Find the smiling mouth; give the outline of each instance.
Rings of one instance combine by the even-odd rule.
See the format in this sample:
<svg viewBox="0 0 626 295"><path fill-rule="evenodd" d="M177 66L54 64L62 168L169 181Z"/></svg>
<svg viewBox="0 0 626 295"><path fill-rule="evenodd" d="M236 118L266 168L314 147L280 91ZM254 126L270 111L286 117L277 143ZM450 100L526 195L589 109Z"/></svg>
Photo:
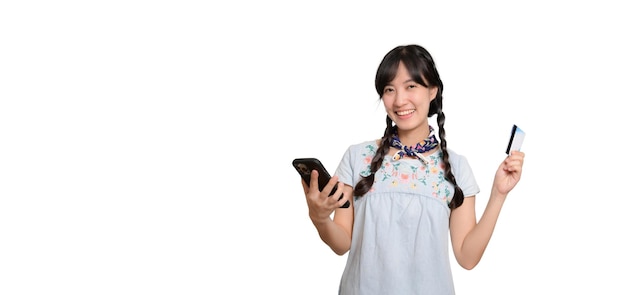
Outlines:
<svg viewBox="0 0 626 295"><path fill-rule="evenodd" d="M404 111L400 111L396 112L397 115L402 116L408 115L416 111L414 110L406 110Z"/></svg>

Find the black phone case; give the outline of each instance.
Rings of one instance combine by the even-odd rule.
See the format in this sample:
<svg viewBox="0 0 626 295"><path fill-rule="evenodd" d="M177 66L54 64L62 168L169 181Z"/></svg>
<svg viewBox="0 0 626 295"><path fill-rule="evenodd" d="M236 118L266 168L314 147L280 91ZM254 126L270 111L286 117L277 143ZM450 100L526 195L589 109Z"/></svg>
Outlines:
<svg viewBox="0 0 626 295"><path fill-rule="evenodd" d="M297 158L292 161L293 166L307 184L310 184L310 174L313 170L317 170L319 173L318 182L318 186L320 191L327 185L330 180L331 176L320 161L316 158ZM348 201L339 208L349 208L350 204L350 201ZM337 188L337 184L331 191L331 195L334 194ZM343 193L339 199L340 201L343 197Z"/></svg>

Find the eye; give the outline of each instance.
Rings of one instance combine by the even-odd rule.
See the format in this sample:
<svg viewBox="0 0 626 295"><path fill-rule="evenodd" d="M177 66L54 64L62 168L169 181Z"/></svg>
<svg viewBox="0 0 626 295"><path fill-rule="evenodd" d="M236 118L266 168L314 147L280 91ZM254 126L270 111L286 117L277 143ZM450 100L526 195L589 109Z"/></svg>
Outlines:
<svg viewBox="0 0 626 295"><path fill-rule="evenodd" d="M407 88L411 89L416 88L418 88L418 85L416 84L409 84Z"/></svg>
<svg viewBox="0 0 626 295"><path fill-rule="evenodd" d="M394 89L389 87L385 87L387 88L384 88L383 92L385 93L389 93L394 91Z"/></svg>

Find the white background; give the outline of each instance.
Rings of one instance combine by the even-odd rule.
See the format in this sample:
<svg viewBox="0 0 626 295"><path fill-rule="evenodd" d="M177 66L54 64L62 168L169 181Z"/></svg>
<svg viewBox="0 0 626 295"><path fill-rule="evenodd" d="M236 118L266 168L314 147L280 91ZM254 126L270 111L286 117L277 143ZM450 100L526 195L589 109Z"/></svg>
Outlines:
<svg viewBox="0 0 626 295"><path fill-rule="evenodd" d="M509 196L485 256L476 268L467 272L452 261L457 294L625 294L621 269L626 261L623 237L624 205L622 140L625 56L623 11L617 1L527 1L509 4L499 1L387 1L383 2L343 1L198 1L5 1L0 6L0 294L335 294L347 255L337 256L321 242L309 219L298 175L291 166L292 158L313 156L322 160L332 174L348 145L380 137L384 130L384 109L374 89L374 72L383 55L398 44L422 44L433 54L444 83L444 107L449 147L469 158L482 191L478 196L477 215L482 213L496 167L503 158L511 126L516 123L527 133L522 150L527 153L523 179Z"/></svg>

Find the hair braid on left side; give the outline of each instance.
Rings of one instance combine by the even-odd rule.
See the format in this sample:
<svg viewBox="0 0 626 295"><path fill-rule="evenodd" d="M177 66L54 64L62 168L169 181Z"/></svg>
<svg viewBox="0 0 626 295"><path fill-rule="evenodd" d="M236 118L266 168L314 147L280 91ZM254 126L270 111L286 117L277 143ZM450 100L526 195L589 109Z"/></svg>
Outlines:
<svg viewBox="0 0 626 295"><path fill-rule="evenodd" d="M450 209L454 209L462 205L464 199L464 195L462 189L458 185L454 176L451 170L451 167L449 161L449 154L447 150L447 143L446 139L444 126L445 120L445 116L441 108L438 108L437 113L437 121L439 129L440 145L442 153L444 165L444 175L445 179L449 181L453 185L454 189L454 193L453 197L451 201L448 205Z"/></svg>

